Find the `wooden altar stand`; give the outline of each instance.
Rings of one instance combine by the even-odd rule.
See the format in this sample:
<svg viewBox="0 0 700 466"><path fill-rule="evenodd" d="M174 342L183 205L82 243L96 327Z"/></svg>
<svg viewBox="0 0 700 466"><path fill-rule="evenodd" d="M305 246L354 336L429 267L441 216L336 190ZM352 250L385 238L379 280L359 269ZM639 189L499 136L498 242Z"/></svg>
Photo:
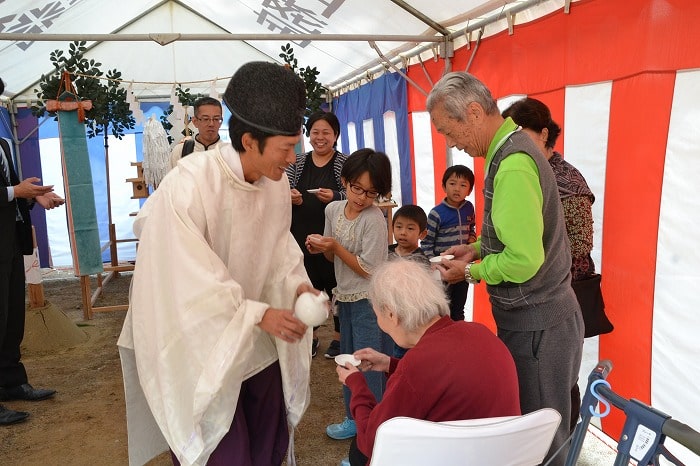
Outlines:
<svg viewBox="0 0 700 466"><path fill-rule="evenodd" d="M103 267L105 272L96 274L97 287L94 291L92 289L91 276L87 275L80 276L84 317L85 320L90 320L95 312L123 311L128 309L128 303L123 305L101 306L95 306L94 304L104 291L105 286L114 278L118 276L119 272L129 271L133 271L135 265L131 264L125 264L121 265L115 264ZM103 250L111 246L111 240L103 248ZM128 241L130 240L117 240L119 242Z"/></svg>
<svg viewBox="0 0 700 466"><path fill-rule="evenodd" d="M122 239L116 239L116 226L112 223L110 211L109 234L109 241L102 246L101 253L110 248L110 264L104 266L104 273L96 273L96 290L92 290L91 275L80 276L83 308L85 320L90 320L95 312L106 312L128 310L128 304L107 306L95 306L96 301L103 293L106 285L121 272L134 271L134 264L119 264L117 247L118 243L138 242L138 238ZM137 178L128 178L125 182L131 182L133 187L132 199L146 198L149 194L143 175L142 162L131 162L131 165L137 167ZM109 177L107 177L107 188L109 191Z"/></svg>

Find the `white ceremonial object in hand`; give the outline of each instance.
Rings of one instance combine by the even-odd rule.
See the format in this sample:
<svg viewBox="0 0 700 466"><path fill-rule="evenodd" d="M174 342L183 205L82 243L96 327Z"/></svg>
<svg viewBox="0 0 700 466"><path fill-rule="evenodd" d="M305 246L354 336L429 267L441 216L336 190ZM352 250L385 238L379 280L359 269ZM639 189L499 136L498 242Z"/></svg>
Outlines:
<svg viewBox="0 0 700 466"><path fill-rule="evenodd" d="M294 309L296 317L307 325L312 327L321 325L328 317L328 303L329 297L324 291L317 295L311 292L304 292L297 298Z"/></svg>

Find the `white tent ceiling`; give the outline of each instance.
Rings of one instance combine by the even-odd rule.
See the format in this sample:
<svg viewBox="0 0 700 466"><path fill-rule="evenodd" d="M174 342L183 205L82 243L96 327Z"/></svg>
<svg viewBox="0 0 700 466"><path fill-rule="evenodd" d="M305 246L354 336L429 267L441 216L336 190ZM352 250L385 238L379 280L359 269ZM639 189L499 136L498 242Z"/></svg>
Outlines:
<svg viewBox="0 0 700 466"><path fill-rule="evenodd" d="M6 83L5 97L21 103L35 98L34 90L41 75L53 71L48 55L57 48L67 52L69 42L78 38L87 40L89 49L86 57L102 63L102 71L117 68L125 81L131 82L137 98L169 97L173 83L180 83L194 92L208 93L213 81L221 93L229 78L241 64L253 60L280 61L281 46L291 40L300 67L311 66L320 70L319 80L332 90L341 90L348 84L385 69L378 52L399 64L421 51L430 59L437 51L439 42L446 36L454 40L455 47L466 43L465 31L485 29L486 36L508 27L508 19L514 19L516 24L528 21L568 4L567 0L463 0L457 1L413 0L175 0L127 0L106 3L102 0L0 0L0 76ZM164 46L146 38L153 34L161 43L170 40L171 34L179 34L180 38ZM376 39L376 50L369 44Z"/></svg>

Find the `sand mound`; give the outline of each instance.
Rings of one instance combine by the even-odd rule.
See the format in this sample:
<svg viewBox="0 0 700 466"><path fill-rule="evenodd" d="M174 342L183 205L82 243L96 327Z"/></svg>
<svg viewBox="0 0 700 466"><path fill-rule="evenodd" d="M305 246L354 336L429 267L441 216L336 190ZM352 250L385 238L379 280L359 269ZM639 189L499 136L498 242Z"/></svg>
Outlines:
<svg viewBox="0 0 700 466"><path fill-rule="evenodd" d="M45 301L45 306L36 308L26 308L26 318L24 339L22 345L22 352L26 354L41 354L74 347L88 340L87 334L81 329L62 311L48 301Z"/></svg>

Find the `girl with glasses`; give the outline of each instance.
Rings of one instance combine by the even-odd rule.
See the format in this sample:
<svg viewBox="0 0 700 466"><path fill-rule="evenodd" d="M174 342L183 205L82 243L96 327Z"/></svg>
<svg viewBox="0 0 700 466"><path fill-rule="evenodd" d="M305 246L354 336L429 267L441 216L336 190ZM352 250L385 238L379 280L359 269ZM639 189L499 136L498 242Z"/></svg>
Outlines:
<svg viewBox="0 0 700 466"><path fill-rule="evenodd" d="M391 190L391 164L386 154L369 149L360 149L349 156L342 169L341 176L347 192L347 199L329 203L325 210L325 222L324 235L309 235L305 243L308 250L311 254L323 253L328 260L333 262L337 283L334 294L340 320L340 353L353 353L359 349L368 348L390 355L394 345L389 336L380 329L368 298L370 276L376 267L386 261L388 248L386 221L382 212L374 203L376 197L389 194ZM334 439L346 439L356 436L356 427L349 410L350 390L343 386L346 417L341 423L329 425L326 430L328 436ZM377 372L362 373L367 380L367 384L377 400L381 401L385 385L385 375Z"/></svg>

